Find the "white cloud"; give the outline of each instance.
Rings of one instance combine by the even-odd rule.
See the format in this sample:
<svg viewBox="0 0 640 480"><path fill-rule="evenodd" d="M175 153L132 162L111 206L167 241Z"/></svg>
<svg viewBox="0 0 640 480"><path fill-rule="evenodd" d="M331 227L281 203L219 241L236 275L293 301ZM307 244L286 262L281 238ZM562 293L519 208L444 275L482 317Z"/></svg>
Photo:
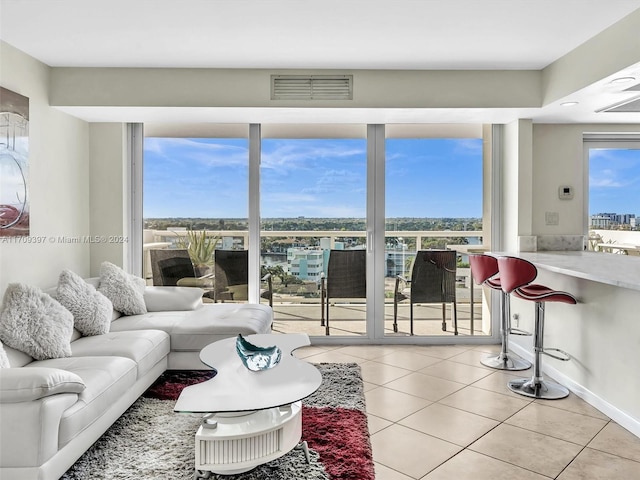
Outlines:
<svg viewBox="0 0 640 480"><path fill-rule="evenodd" d="M146 138L144 146L145 153L152 153L165 159L175 164L187 165L192 162L196 162L207 167L226 166L239 166L248 167L248 146L246 147L221 143L212 143L186 138Z"/></svg>
<svg viewBox="0 0 640 480"><path fill-rule="evenodd" d="M362 157L363 161L366 159L366 146L359 148L344 144L321 140L315 141L289 141L275 142L264 145L261 161L262 168L267 169L283 169L289 171L293 169L301 169L316 168L321 165L322 160L335 160L343 158L358 157Z"/></svg>

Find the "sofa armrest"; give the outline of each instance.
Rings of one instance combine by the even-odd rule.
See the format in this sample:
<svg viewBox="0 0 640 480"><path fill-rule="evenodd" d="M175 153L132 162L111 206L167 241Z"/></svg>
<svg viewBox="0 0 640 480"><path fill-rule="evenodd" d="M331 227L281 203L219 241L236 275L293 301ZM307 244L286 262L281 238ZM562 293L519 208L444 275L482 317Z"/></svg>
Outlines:
<svg viewBox="0 0 640 480"><path fill-rule="evenodd" d="M53 456L59 450L59 430L61 419L65 411L78 401L78 394L72 393L62 393L31 401L15 403L0 403L0 410L0 462L0 466L9 470L13 468L37 469ZM5 479L4 475L0 472L0 478ZM10 473L7 478L11 477Z"/></svg>
<svg viewBox="0 0 640 480"><path fill-rule="evenodd" d="M194 310L202 304L202 297L205 291L203 289L194 287L152 286L146 286L144 293L144 299L148 312L169 311L177 311Z"/></svg>
<svg viewBox="0 0 640 480"><path fill-rule="evenodd" d="M86 386L80 377L74 373L60 369L40 367L23 367L21 368L10 368L0 369L0 403L12 403L27 402L62 393L73 393L77 394L83 391Z"/></svg>

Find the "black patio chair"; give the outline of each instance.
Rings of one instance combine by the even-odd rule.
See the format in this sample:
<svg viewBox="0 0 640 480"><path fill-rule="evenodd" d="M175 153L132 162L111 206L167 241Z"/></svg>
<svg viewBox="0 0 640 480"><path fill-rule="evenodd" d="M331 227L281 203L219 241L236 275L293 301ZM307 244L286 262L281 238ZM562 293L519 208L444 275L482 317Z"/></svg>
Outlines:
<svg viewBox="0 0 640 480"><path fill-rule="evenodd" d="M410 335L414 335L414 315L413 308L414 304L421 304L442 303L442 330L447 331L445 315L447 303L451 303L453 308L453 322L454 334L458 335L456 299L456 252L451 250L422 250L417 252L413 266L410 281L398 275L395 282L394 297L394 316L393 331L398 333L397 312L399 302L410 299ZM401 283L407 288L400 289Z"/></svg>
<svg viewBox="0 0 640 480"><path fill-rule="evenodd" d="M215 275L215 301L244 301L248 300L248 250L214 250L215 265L214 269ZM266 283L266 288L260 288L260 297L264 299L268 300L269 306L273 308L273 291L271 274L267 274L260 280Z"/></svg>
<svg viewBox="0 0 640 480"><path fill-rule="evenodd" d="M151 265L153 286L176 286L197 287L205 290L205 297L209 297L213 288L213 275L197 276L191 259L186 249L149 249Z"/></svg>
<svg viewBox="0 0 640 480"><path fill-rule="evenodd" d="M366 298L366 250L331 250L329 255L326 278L323 273L321 277L321 325L325 327L326 335L330 335L329 326L329 308L331 299L340 298Z"/></svg>

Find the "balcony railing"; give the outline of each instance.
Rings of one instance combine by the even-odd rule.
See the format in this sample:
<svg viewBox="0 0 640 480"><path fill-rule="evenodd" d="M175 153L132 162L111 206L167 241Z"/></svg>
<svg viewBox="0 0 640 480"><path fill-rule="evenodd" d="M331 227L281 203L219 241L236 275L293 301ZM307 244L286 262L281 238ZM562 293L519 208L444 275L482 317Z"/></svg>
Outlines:
<svg viewBox="0 0 640 480"><path fill-rule="evenodd" d="M312 332L323 332L318 321L320 294L318 286L323 263L316 251L320 249L319 242L325 248L335 248L337 243L346 239L362 246L367 235L365 231L339 230L305 230L278 231L266 230L261 232L261 239L272 238L288 239L297 245L291 248L303 250L307 247L311 253L305 277L300 275L300 258L286 255L286 247L277 252L262 252L263 264L281 265L289 276L289 282L273 277L274 294L273 299L275 320L281 319L280 328L296 319ZM416 249L423 249L423 242L428 239L441 239L441 246L458 243L462 239L473 239L470 243L481 243L483 231L403 231L385 231L387 262L385 284L385 309L392 308L394 284L396 275L410 276L411 260L415 255ZM476 288L471 301L470 276L469 268L462 262L457 269L457 296L459 324L467 323L475 302L476 316L481 317L482 289ZM335 306L337 312L344 311L345 317L352 316L339 327L340 323L336 322L333 327L344 333L363 334L365 327L365 306L363 300ZM144 248L174 248L181 238L185 238L188 232L184 230L175 229L171 230L144 230ZM249 232L245 230L207 230L206 235L212 238L218 238L218 248L230 248L243 249L248 245ZM440 307L420 307L434 316L433 325L439 325ZM145 251L145 274L147 279L151 279L151 268L148 255ZM475 334L481 333L482 328L477 322ZM461 254L463 262L467 262L465 256Z"/></svg>

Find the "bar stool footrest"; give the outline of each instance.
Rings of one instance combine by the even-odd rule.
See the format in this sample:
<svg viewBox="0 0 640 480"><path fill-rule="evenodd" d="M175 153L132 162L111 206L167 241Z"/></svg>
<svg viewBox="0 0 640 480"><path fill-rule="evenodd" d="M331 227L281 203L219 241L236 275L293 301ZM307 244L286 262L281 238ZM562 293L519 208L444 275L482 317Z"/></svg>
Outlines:
<svg viewBox="0 0 640 480"><path fill-rule="evenodd" d="M568 361L572 358L571 357L568 353L560 349L556 348L543 348L542 353L555 359L563 361ZM558 355L550 353L549 352L549 351L558 352L563 355Z"/></svg>
<svg viewBox="0 0 640 480"><path fill-rule="evenodd" d="M509 333L513 335L526 336L532 336L532 334L533 333L522 330L515 328L511 328L509 331Z"/></svg>

